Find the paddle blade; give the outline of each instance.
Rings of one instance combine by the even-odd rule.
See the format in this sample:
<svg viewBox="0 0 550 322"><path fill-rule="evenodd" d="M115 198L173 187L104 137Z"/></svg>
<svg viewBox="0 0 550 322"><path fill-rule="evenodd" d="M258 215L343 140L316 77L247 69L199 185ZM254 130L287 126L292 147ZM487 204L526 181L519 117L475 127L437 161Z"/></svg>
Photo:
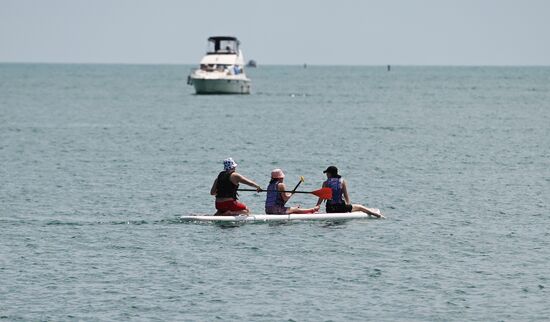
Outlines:
<svg viewBox="0 0 550 322"><path fill-rule="evenodd" d="M328 199L326 200L332 199L332 189L328 187L327 187L316 190L311 193L315 195L322 199Z"/></svg>

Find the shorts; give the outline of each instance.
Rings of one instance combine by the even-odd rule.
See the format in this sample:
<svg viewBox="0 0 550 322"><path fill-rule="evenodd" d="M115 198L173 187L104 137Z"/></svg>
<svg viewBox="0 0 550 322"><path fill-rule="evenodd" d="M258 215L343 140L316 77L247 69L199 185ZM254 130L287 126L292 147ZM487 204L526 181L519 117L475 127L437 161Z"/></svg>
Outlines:
<svg viewBox="0 0 550 322"><path fill-rule="evenodd" d="M216 209L220 212L233 211L237 212L238 211L246 210L247 206L244 204L236 200L228 200L226 201L220 202L216 202L215 205Z"/></svg>
<svg viewBox="0 0 550 322"><path fill-rule="evenodd" d="M342 203L343 204L330 204L332 205L327 204L326 207L326 212L329 213L347 213L352 212L352 207L351 203L350 205Z"/></svg>
<svg viewBox="0 0 550 322"><path fill-rule="evenodd" d="M265 210L266 214L287 214L287 209L288 211L289 207L279 206L274 206L272 207L266 207Z"/></svg>

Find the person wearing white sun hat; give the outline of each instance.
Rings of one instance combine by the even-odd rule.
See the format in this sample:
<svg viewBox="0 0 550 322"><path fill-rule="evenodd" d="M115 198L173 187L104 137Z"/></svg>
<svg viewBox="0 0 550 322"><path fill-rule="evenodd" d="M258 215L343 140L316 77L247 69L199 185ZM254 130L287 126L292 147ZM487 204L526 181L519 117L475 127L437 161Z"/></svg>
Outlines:
<svg viewBox="0 0 550 322"><path fill-rule="evenodd" d="M265 205L266 214L309 214L317 212L320 207L318 206L311 208L304 209L299 207L286 207L285 204L294 194L285 192L286 188L284 182L285 175L281 169L274 169L271 173L271 179L267 189L267 195Z"/></svg>
<svg viewBox="0 0 550 322"><path fill-rule="evenodd" d="M217 211L215 215L248 215L250 211L248 207L245 204L238 201L237 190L240 183L242 183L254 187L258 192L262 191L261 187L253 181L236 172L237 163L231 158L228 158L223 161L224 171L219 173L212 186L210 193L216 196L216 200L215 204Z"/></svg>

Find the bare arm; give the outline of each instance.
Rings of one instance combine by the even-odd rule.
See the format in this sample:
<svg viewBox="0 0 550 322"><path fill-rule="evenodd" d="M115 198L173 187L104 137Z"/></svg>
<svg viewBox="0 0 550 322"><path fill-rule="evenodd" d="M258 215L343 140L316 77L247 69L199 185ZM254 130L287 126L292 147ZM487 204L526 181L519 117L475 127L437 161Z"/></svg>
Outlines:
<svg viewBox="0 0 550 322"><path fill-rule="evenodd" d="M230 179L232 183L237 185L237 184L241 183L254 187L259 191L263 190L262 189L258 184L251 180L237 173L232 173Z"/></svg>
<svg viewBox="0 0 550 322"><path fill-rule="evenodd" d="M216 178L212 186L210 193L212 195L216 195L217 193L217 180Z"/></svg>
<svg viewBox="0 0 550 322"><path fill-rule="evenodd" d="M282 192L286 190L286 187L284 183L280 183L278 186L278 189L281 193L282 200L286 202L287 201L291 198L292 194L290 193Z"/></svg>
<svg viewBox="0 0 550 322"><path fill-rule="evenodd" d="M350 200L347 189L347 185L345 180L343 180L342 185L342 189L344 196L345 201L348 205L350 204Z"/></svg>

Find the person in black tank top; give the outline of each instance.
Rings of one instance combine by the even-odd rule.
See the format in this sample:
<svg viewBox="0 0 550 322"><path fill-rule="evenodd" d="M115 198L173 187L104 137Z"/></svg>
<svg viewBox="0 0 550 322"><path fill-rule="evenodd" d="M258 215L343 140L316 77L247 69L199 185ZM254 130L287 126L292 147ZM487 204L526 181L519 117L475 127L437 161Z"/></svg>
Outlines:
<svg viewBox="0 0 550 322"><path fill-rule="evenodd" d="M262 191L261 187L258 184L236 172L237 165L231 157L223 161L224 167L224 171L220 172L214 182L210 191L211 195L217 196L215 204L217 211L214 215L248 215L250 211L248 207L245 204L238 201L238 197L237 190L240 182L242 183L256 188L258 192Z"/></svg>
<svg viewBox="0 0 550 322"><path fill-rule="evenodd" d="M331 202L327 202L326 209L327 213L332 213L361 211L377 218L384 218L379 209L375 208L368 208L360 204L351 204L347 188L346 182L338 173L338 168L334 166L330 166L322 173L325 173L328 180L323 183L323 187L330 187L333 191L333 200ZM322 203L323 199L318 198L317 207Z"/></svg>

